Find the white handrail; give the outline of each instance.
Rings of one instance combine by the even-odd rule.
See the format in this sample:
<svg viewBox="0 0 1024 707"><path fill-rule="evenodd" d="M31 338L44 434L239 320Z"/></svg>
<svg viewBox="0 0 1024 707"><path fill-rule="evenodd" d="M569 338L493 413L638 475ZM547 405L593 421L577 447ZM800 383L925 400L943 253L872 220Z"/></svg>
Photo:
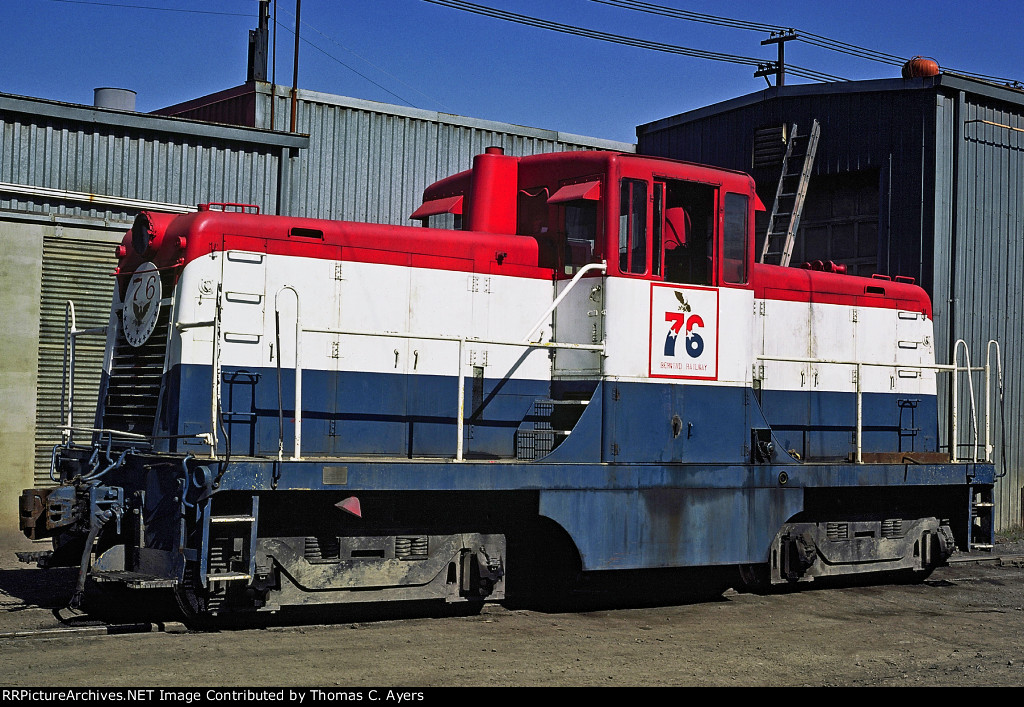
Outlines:
<svg viewBox="0 0 1024 707"><path fill-rule="evenodd" d="M951 364L929 364L915 363L881 362L835 359L758 355L754 357L760 360L800 363L810 363L844 365L857 366L855 365L882 367L945 371L952 371L956 367ZM968 370L980 371L984 370L983 367L974 367ZM960 366L959 370L967 370L969 369Z"/></svg>
<svg viewBox="0 0 1024 707"><path fill-rule="evenodd" d="M952 398L952 417L953 427L950 441L951 461L956 462L958 457L957 453L959 442L957 424L958 392L958 383L957 374L962 370L967 371L971 406L971 413L974 436L973 461L978 462L977 451L978 435L973 384L973 380L969 349L965 340L959 338L954 345L953 358L954 370L951 394ZM962 348L966 359L966 367L959 366L957 362L957 353Z"/></svg>
<svg viewBox="0 0 1024 707"><path fill-rule="evenodd" d="M1003 401L1003 386L1001 362L1001 350L997 340L988 340L986 347L985 384L986 400L985 409L986 461L993 462L993 446L991 442L991 400L990 377L991 353L994 345L996 356L997 374L998 378L997 382L1000 401Z"/></svg>
<svg viewBox="0 0 1024 707"><path fill-rule="evenodd" d="M217 287L217 291L213 324L213 331L211 349L211 371L212 375L211 388L211 427L209 459L216 458L218 439L217 432L221 406L221 391L220 378L221 374L220 361L220 346L223 290L221 282Z"/></svg>
<svg viewBox="0 0 1024 707"><path fill-rule="evenodd" d="M488 345L521 347L522 348L554 348L602 351L606 348L604 344L581 344L554 342L534 342L484 339L446 335L435 335L410 332L388 332L369 330L353 330L305 328L302 332L325 334L339 336L357 336L395 338L404 338L422 340L459 342Z"/></svg>
<svg viewBox="0 0 1024 707"><path fill-rule="evenodd" d="M458 397L456 461L464 461L464 447L465 377L463 373L464 348L467 343L526 348L546 348L603 351L607 348L604 344L581 344L553 342L508 341L470 338L462 336L423 334L408 332L389 332L361 330L302 328L299 292L289 284L280 288L275 296L275 315L279 327L279 296L285 289L290 290L294 294L296 301L295 408L295 431L293 460L301 460L301 335L305 333L315 333L339 336L360 336L458 342L458 364L456 372L458 379ZM584 267L577 275L582 274L587 268L594 269L606 267L603 263ZM279 460L283 459L283 439L279 439ZM556 307L561 298L556 299L548 314ZM278 356L280 361L280 346Z"/></svg>
<svg viewBox="0 0 1024 707"><path fill-rule="evenodd" d="M283 291L288 290L292 292L295 298L296 313L295 328L295 384L294 421L294 443L292 460L297 460L301 458L301 431L302 413L301 408L302 378L301 355L301 335L303 330L301 324L301 317L300 298L296 289L289 285L283 285L275 295L275 319L279 327L279 297ZM279 437L279 462L283 456L283 439ZM281 352L279 346L278 359L280 366Z"/></svg>
<svg viewBox="0 0 1024 707"><path fill-rule="evenodd" d="M755 360L800 363L853 366L856 370L856 461L862 464L863 392L861 383L863 367L868 366L903 369L926 370L951 373L953 381L951 388L951 431L950 454L951 462L957 462L957 419L958 399L956 377L960 371L967 371L971 400L971 413L974 436L974 462L978 462L977 449L978 440L977 417L975 406L972 371L985 371L988 377L988 363L983 367L972 367L965 342L961 339L955 344L954 351L954 364L936 364L885 362L760 355L755 356ZM963 343L967 362L965 366L961 366L956 363L956 354ZM986 403L986 435L988 435L989 409ZM998 357L998 343L993 340L990 344L995 343ZM991 461L990 452L985 461Z"/></svg>
<svg viewBox="0 0 1024 707"><path fill-rule="evenodd" d="M607 269L607 263L603 261L600 263L591 263L584 266L576 273L570 282L566 287L555 299L552 303L523 338L524 342L528 341L535 332L544 322L564 299L586 273L598 270L605 273Z"/></svg>

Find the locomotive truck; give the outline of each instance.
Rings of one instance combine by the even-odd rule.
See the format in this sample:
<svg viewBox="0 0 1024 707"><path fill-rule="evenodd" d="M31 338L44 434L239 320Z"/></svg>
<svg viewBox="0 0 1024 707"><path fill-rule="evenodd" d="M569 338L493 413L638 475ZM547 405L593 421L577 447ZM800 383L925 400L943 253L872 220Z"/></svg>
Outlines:
<svg viewBox="0 0 1024 707"><path fill-rule="evenodd" d="M940 445L936 374L970 374L969 366L936 365L930 299L908 278L856 277L829 263L787 268L755 262L755 211L764 209L747 174L672 160L612 152L574 152L515 157L490 147L465 171L428 186L410 227L262 215L255 206L208 204L189 214L140 213L119 247L101 388L94 419L86 421L68 405L62 441L53 449L50 487L26 490L21 498L21 528L30 539L52 538L52 549L30 557L44 565L80 567L72 609L95 582L135 589L172 589L191 618L322 604L411 600L476 603L528 592L563 592L567 579L664 568L688 568L747 584L784 585L869 573L922 578L957 550L975 549L990 540L994 467L986 454L961 460L957 443Z"/></svg>

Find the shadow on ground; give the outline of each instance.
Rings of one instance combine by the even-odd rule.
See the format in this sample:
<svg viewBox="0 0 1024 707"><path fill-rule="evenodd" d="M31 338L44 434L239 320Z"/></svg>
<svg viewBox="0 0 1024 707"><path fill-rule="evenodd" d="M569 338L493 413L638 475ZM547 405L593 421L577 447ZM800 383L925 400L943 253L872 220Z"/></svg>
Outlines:
<svg viewBox="0 0 1024 707"><path fill-rule="evenodd" d="M0 569L0 592L21 601L26 608L35 607L51 609L64 606L74 590L78 570L67 568L40 569L27 565L23 568L15 569Z"/></svg>

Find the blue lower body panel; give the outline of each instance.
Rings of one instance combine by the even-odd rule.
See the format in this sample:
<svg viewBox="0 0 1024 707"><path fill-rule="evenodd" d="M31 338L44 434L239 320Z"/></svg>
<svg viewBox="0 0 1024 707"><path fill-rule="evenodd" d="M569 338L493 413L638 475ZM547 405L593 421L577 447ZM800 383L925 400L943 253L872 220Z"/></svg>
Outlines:
<svg viewBox="0 0 1024 707"><path fill-rule="evenodd" d="M736 386L674 385L608 381L603 384L604 424L604 460L612 462L699 462L740 463L751 460L751 429L770 428L776 449L800 459L821 460L847 460L856 450L856 397L855 393L780 391L761 391L760 400L754 390ZM866 393L862 397L863 452L937 452L937 405L935 396L912 396L901 394Z"/></svg>
<svg viewBox="0 0 1024 707"><path fill-rule="evenodd" d="M764 390L759 395L747 387L628 382L608 380L599 387L604 421L593 432L600 435L603 461L625 463L743 463L752 459L751 429L771 429L776 450L807 460L846 460L856 451L856 396L852 393ZM415 457L445 457L455 455L459 383L454 376L405 375L307 370L303 374L302 452L306 455L373 455ZM294 436L294 373L282 370L280 403L283 408L283 435L279 431L277 370L273 369L224 369L222 388L223 427L230 439L232 455L276 455L280 435L289 454ZM551 381L466 377L464 397L465 420L463 446L467 457L515 458L515 430L529 414L534 400L552 396ZM863 396L863 452L937 452L936 396L870 393ZM180 365L168 374L161 426L171 434L193 434L210 430L209 396L195 393L210 390L210 367ZM592 390L597 382L584 382Z"/></svg>
<svg viewBox="0 0 1024 707"><path fill-rule="evenodd" d="M884 509L884 513L900 513L898 500L916 499L928 495L938 500L927 509L929 515L956 516L958 510L966 511L971 485L992 485L995 476L991 464L788 464L784 465L610 464L569 464L395 460L347 460L323 462L286 462L280 466L275 493L312 490L334 491L340 499L361 494L442 492L450 495L450 509L454 515L464 494L472 494L478 502L501 504L524 493L537 500L535 513L549 518L564 529L579 551L583 570L600 570L766 563L771 543L782 524L807 510L807 495L816 493L839 499L844 493L872 503L848 509L850 513ZM248 491L271 488L275 464L261 460L238 460L224 477L221 489ZM363 522L372 525L373 519L364 515Z"/></svg>
<svg viewBox="0 0 1024 707"><path fill-rule="evenodd" d="M845 459L855 451L857 402L855 393L782 391L764 390L761 394L760 407L775 437L786 450L795 450L803 459ZM937 401L935 395L917 395L890 393L865 393L862 400L863 452L934 452L938 450Z"/></svg>
<svg viewBox="0 0 1024 707"><path fill-rule="evenodd" d="M454 456L457 444L458 380L452 376L376 374L306 370L302 377L302 455L374 455L408 457ZM294 434L294 371L282 370L280 404L283 408L283 436L280 432L277 369L224 369L222 393L223 424L230 441L232 455L277 455L279 435L283 437L286 454L292 453ZM515 431L529 411L535 399L549 396L549 381L466 378L464 398L464 454L484 458L515 458ZM203 366L179 366L168 375L168 402L164 425L173 434L192 434L209 430L210 398L194 391L210 391L211 368Z"/></svg>
<svg viewBox="0 0 1024 707"><path fill-rule="evenodd" d="M541 494L541 514L550 518L566 529L575 542L585 570L602 570L759 563L767 561L768 549L779 527L803 508L803 489L755 488L726 489L716 488L625 490L583 493L576 491L546 491Z"/></svg>

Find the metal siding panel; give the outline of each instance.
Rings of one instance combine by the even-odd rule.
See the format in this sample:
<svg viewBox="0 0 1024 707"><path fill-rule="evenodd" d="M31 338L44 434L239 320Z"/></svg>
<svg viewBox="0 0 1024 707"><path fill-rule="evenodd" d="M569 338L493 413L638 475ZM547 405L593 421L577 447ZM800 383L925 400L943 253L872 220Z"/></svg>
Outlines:
<svg viewBox="0 0 1024 707"><path fill-rule="evenodd" d="M193 135L143 134L139 131L101 124L84 125L74 120L14 114L5 117L0 134L3 155L0 159L0 181L38 187L162 202L191 204L213 200L256 201L265 209L274 205L276 197L267 193L263 185L276 179L276 159L270 148L232 149L222 152L202 149L203 138ZM71 217L126 221L134 217L134 210L71 199L2 195L0 207L10 210L35 213L55 213ZM266 159L253 163L271 175L245 168L245 154L261 154Z"/></svg>
<svg viewBox="0 0 1024 707"><path fill-rule="evenodd" d="M951 294L950 274L952 265L951 254L953 226L954 141L957 131L955 126L956 114L956 100L941 95L936 97L935 165L934 179L935 191L933 222L932 278L933 321L937 361L946 362L951 361L949 301ZM948 383L945 376L939 376L938 401L940 419L945 419L948 414ZM948 444L946 432L943 428L940 432L940 444Z"/></svg>
<svg viewBox="0 0 1024 707"><path fill-rule="evenodd" d="M1021 382L1020 356L1015 353L1024 350L1024 293L1021 288L1020 265L1024 257L1021 178L1024 173L1024 152L1017 129L1024 127L1024 110L1010 111L1006 107L987 104L966 96L963 102L960 183L958 210L963 215L958 224L956 256L956 317L963 336L974 351L982 354L988 338L998 339L1006 356L1004 370L1006 430L997 424L993 430L996 450L1003 448L1002 434L1006 434L1005 459L1007 474L996 486L996 526L1004 528L1021 522L1021 471L1024 466L1024 440L1021 436L1019 422L1024 416L1024 386Z"/></svg>
<svg viewBox="0 0 1024 707"><path fill-rule="evenodd" d="M116 264L113 247L120 239L119 232L101 233L95 240L44 236L43 249L36 426L35 481L40 484L48 484L51 447L60 441L60 406L63 374L64 322L67 299L75 302L78 329L85 329L107 325L114 282L111 275ZM103 335L80 337L77 347L75 386L75 424L87 427L93 426L105 341Z"/></svg>
<svg viewBox="0 0 1024 707"><path fill-rule="evenodd" d="M557 150L596 149L584 142L539 138L535 129L343 98L305 91L299 91L297 131L310 134L310 143L293 175L290 212L294 215L406 225L425 187L443 177L470 168L474 156L493 144L503 147L507 153L519 156ZM276 122L288 98L278 92Z"/></svg>

